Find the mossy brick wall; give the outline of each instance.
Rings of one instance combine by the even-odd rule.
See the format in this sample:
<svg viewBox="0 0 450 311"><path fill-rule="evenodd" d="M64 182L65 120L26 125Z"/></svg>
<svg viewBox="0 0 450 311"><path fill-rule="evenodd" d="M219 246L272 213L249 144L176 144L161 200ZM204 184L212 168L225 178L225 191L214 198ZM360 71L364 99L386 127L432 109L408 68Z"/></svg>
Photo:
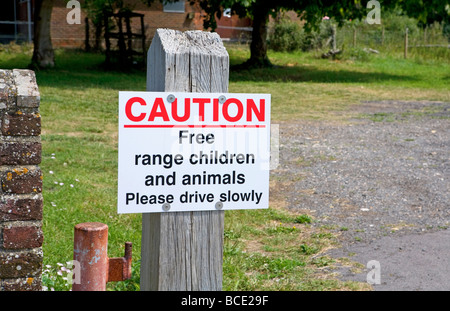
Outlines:
<svg viewBox="0 0 450 311"><path fill-rule="evenodd" d="M42 187L42 173L39 167L41 160L41 119L39 111L40 96L34 72L29 70L0 70L0 196L0 291L20 291L41 290L42 260L43 256L42 249L43 236L42 229L42 212L43 208Z"/></svg>

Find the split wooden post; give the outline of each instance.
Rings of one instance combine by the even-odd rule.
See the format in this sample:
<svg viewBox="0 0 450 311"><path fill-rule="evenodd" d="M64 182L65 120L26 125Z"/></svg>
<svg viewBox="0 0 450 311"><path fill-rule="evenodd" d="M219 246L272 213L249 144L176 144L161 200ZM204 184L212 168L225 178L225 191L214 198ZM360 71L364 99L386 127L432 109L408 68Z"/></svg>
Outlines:
<svg viewBox="0 0 450 311"><path fill-rule="evenodd" d="M199 291L222 290L223 239L224 223L224 211L199 211L197 212L180 212L146 213L142 215L141 278L141 290ZM213 92L228 93L229 63L229 56L218 34L199 31L191 31L183 32L167 29L158 29L149 48L147 64L147 91L176 92Z"/></svg>

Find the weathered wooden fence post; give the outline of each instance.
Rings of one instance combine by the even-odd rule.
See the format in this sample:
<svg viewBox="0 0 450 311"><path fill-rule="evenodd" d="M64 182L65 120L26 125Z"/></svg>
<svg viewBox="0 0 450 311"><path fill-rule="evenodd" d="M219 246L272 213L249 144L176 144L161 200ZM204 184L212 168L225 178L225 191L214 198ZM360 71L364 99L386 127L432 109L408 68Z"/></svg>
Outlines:
<svg viewBox="0 0 450 311"><path fill-rule="evenodd" d="M335 52L337 49L337 28L335 24L331 25L331 38L332 50Z"/></svg>
<svg viewBox="0 0 450 311"><path fill-rule="evenodd" d="M41 119L39 111L40 96L34 72L29 70L0 70L0 178L1 182L0 195L0 291L32 291L41 290L42 258L43 260L42 245L43 241L42 220L43 199L42 194L42 173L39 167L41 160Z"/></svg>
<svg viewBox="0 0 450 311"><path fill-rule="evenodd" d="M224 211L218 211L143 213L142 224L141 290L222 290ZM167 29L158 29L152 41L148 54L147 91L214 92L228 93L229 61L229 56L219 36L215 33L196 31L181 32Z"/></svg>
<svg viewBox="0 0 450 311"><path fill-rule="evenodd" d="M405 32L404 43L404 58L406 59L408 56L408 34L409 30L406 26Z"/></svg>

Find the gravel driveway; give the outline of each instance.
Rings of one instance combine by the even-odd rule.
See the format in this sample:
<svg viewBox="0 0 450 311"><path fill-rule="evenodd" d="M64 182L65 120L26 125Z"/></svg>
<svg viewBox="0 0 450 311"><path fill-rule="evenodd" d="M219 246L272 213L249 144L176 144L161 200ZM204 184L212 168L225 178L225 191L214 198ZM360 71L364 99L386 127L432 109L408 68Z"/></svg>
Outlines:
<svg viewBox="0 0 450 311"><path fill-rule="evenodd" d="M280 124L280 164L270 177L275 181L276 197L282 195L287 206L314 216L316 226L326 226L338 233L342 248L329 251L329 255L335 257L347 257L365 266L369 260L376 260L380 263L381 283L373 286L375 290L450 290L450 235L448 230L450 215L450 103L421 101L417 102L381 101L362 103L351 108L352 116L342 121L300 121ZM365 281L369 269L358 274L344 268L340 270L341 278Z"/></svg>

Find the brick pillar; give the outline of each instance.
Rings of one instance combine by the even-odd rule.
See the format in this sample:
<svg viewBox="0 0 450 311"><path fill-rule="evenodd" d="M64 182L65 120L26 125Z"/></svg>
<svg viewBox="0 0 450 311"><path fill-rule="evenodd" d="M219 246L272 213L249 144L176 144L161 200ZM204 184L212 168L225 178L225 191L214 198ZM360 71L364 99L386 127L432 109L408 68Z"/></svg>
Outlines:
<svg viewBox="0 0 450 311"><path fill-rule="evenodd" d="M43 256L42 249L43 236L42 229L42 212L43 208L42 187L42 173L38 165L41 161L41 118L39 112L40 97L34 72L29 70L0 70L0 196L0 291L20 291L41 290L42 260Z"/></svg>

